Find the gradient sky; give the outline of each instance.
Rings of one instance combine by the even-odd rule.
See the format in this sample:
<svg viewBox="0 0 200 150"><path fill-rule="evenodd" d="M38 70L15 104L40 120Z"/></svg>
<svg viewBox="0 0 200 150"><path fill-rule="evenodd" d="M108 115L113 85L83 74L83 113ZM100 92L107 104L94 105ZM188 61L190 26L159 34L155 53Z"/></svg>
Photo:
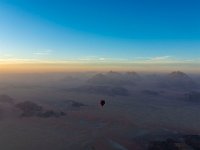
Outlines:
<svg viewBox="0 0 200 150"><path fill-rule="evenodd" d="M191 62L195 64L200 60L200 0L107 0L0 0L0 58L1 62L36 62L34 61L42 62L46 61L51 62L63 62L67 61L80 62L132 62L173 62L184 63Z"/></svg>

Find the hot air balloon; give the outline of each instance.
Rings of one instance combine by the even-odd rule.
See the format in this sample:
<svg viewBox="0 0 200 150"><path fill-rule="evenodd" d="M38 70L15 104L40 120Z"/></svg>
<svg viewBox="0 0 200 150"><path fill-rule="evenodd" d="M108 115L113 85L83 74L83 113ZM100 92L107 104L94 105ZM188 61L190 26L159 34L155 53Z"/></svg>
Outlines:
<svg viewBox="0 0 200 150"><path fill-rule="evenodd" d="M101 100L100 103L101 106L103 107L105 104L105 100Z"/></svg>

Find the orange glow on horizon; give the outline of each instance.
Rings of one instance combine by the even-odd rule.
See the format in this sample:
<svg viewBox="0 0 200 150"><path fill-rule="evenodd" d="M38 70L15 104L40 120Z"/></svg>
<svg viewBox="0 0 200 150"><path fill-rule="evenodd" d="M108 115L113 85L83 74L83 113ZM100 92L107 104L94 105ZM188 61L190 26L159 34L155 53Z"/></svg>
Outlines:
<svg viewBox="0 0 200 150"><path fill-rule="evenodd" d="M79 63L0 63L0 73L31 73L60 72L77 72L96 71L111 71L109 70L118 71L131 71L150 72L167 72L171 71L178 70L197 73L198 70L196 66L191 66L175 64L177 65L170 64L166 65L167 64L119 64L121 63L115 64L99 64Z"/></svg>

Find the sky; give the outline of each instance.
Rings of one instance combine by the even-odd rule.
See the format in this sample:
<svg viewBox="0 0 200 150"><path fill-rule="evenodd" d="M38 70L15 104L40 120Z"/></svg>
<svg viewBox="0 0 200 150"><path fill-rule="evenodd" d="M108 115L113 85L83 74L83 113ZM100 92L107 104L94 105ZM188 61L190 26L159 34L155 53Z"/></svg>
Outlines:
<svg viewBox="0 0 200 150"><path fill-rule="evenodd" d="M0 0L0 68L6 68L12 70L12 66L6 67L5 64L18 64L18 69L20 64L35 64L35 69L40 64L46 64L44 68L48 68L47 65L52 64L59 64L59 68L65 68L64 64L73 64L75 70L86 64L94 69L98 66L102 68L115 69L118 65L118 68L132 67L136 64L141 66L146 69L143 65L155 64L161 68L166 64L174 66L174 64L182 70L184 67L196 69L200 61L200 0L169 0L165 1L161 0L85 0ZM23 66L24 70L28 67Z"/></svg>

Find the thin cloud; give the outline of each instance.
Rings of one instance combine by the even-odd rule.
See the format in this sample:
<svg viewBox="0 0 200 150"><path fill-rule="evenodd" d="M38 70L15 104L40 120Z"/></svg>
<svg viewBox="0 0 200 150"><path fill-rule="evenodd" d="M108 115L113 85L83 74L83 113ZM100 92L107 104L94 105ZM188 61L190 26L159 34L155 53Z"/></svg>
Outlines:
<svg viewBox="0 0 200 150"><path fill-rule="evenodd" d="M4 57L10 58L14 56L11 54L3 54L3 58Z"/></svg>
<svg viewBox="0 0 200 150"><path fill-rule="evenodd" d="M150 59L153 60L157 60L155 61L160 60L158 61L163 60L171 60L172 58L172 56L157 56L159 57L154 57Z"/></svg>
<svg viewBox="0 0 200 150"><path fill-rule="evenodd" d="M134 64L171 64L175 63L184 64L193 64L200 63L200 58L199 60L185 59L180 59L170 56L166 56L148 57L142 57L138 58L138 57L131 59L113 58L100 57L92 56L88 56L90 57L81 58L67 59L59 60L55 60L36 58L15 58L17 57L0 58L0 63L39 63L58 64L66 64L70 63L75 64L114 64L125 64L129 65Z"/></svg>
<svg viewBox="0 0 200 150"><path fill-rule="evenodd" d="M75 59L75 61L79 61L92 62L102 62L107 61L112 59L110 58L101 57L93 56L87 56L89 57Z"/></svg>
<svg viewBox="0 0 200 150"><path fill-rule="evenodd" d="M49 55L54 51L50 49L45 49L43 50L39 50L39 51L32 53L35 55Z"/></svg>
<svg viewBox="0 0 200 150"><path fill-rule="evenodd" d="M36 63L40 62L40 61L36 59L33 59L29 58L31 59L21 58L8 58L6 59L0 59L0 63L6 64L13 63Z"/></svg>

